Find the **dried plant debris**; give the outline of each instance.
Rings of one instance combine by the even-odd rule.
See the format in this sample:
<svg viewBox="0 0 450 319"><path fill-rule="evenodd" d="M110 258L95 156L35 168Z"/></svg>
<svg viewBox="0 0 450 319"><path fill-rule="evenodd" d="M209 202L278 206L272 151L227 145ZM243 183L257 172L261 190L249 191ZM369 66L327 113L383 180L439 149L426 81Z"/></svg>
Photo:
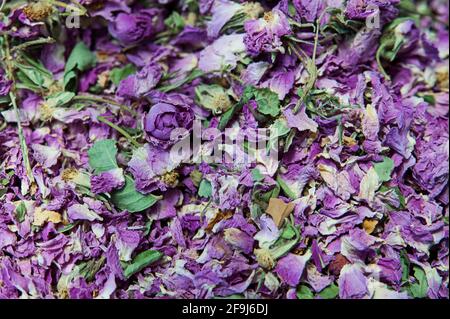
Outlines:
<svg viewBox="0 0 450 319"><path fill-rule="evenodd" d="M100 0L0 1L0 298L67 298L76 299L107 298L273 298L296 299L399 298L448 298L449 61L448 22L448 1L438 0L297 0L291 1L183 0L109 1Z"/></svg>

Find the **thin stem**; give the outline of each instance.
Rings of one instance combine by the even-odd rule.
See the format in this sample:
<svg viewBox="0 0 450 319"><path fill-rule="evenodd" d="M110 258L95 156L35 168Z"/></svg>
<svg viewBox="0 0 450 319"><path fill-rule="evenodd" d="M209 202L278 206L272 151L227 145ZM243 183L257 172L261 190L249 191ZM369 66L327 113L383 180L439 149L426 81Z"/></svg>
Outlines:
<svg viewBox="0 0 450 319"><path fill-rule="evenodd" d="M0 126L0 133L2 131L7 127L7 123L5 122L3 122Z"/></svg>
<svg viewBox="0 0 450 319"><path fill-rule="evenodd" d="M376 54L376 59L379 69L380 73L382 73L385 78L389 80L390 80L390 76L388 75L386 71L382 65L381 58L381 53L384 48L385 45L383 43L377 51Z"/></svg>
<svg viewBox="0 0 450 319"><path fill-rule="evenodd" d="M310 23L304 23L306 24L299 23L294 20L289 18L289 20L288 18L290 24L296 26L300 28L313 28L314 31L315 25L316 24Z"/></svg>
<svg viewBox="0 0 450 319"><path fill-rule="evenodd" d="M240 83L241 84L244 82L236 75L232 73L228 73L230 74L228 75L236 81Z"/></svg>
<svg viewBox="0 0 450 319"><path fill-rule="evenodd" d="M42 38L24 43L14 47L11 50L11 52L16 52L14 51L22 50L28 47L35 45L45 44L54 43L55 41L56 40L50 37L46 37L48 38Z"/></svg>
<svg viewBox="0 0 450 319"><path fill-rule="evenodd" d="M21 119L19 110L17 106L15 95L11 91L9 94L17 119L17 122L19 139L22 151L23 159L27 174L28 177L31 183L34 183L34 177L32 173L31 165L29 159L29 153L25 138L24 138L22 125L21 124Z"/></svg>
<svg viewBox="0 0 450 319"><path fill-rule="evenodd" d="M208 209L212 202L212 198L210 198L206 205L201 212L200 215L201 222L203 222L206 211Z"/></svg>
<svg viewBox="0 0 450 319"><path fill-rule="evenodd" d="M130 143L131 143L136 147L138 148L141 147L141 143L140 145L130 134L129 135L126 131L115 124L109 121L105 118L102 116L98 116L97 119L101 122L109 126L120 133L121 134L128 139Z"/></svg>
<svg viewBox="0 0 450 319"><path fill-rule="evenodd" d="M16 90L15 86L14 73L13 66L11 62L13 60L11 56L9 44L7 36L6 35L3 37L5 46L4 54L5 60L6 70L8 77L12 82L11 89L9 93L10 99L17 118L18 133L22 154L24 164L30 184L35 182L30 163L28 147L23 133L23 129L21 123L21 119L19 109L17 105L15 91Z"/></svg>
<svg viewBox="0 0 450 319"><path fill-rule="evenodd" d="M87 12L87 10L85 8L78 4L77 6L70 5L61 1L55 0L48 0L48 1L56 6L58 6L69 10L73 12L74 11L79 11L77 12L81 15L85 15Z"/></svg>
<svg viewBox="0 0 450 319"><path fill-rule="evenodd" d="M328 11L324 10L319 17L316 23L317 23L316 29L315 32L316 32L315 37L314 46L313 57L312 59L315 66L315 64L317 51L318 41L320 29L320 21L321 21L323 17L327 12Z"/></svg>
<svg viewBox="0 0 450 319"><path fill-rule="evenodd" d="M305 40L299 39L295 37L291 36L290 36L286 37L286 38L292 41L297 43L301 43L309 45L313 45L313 43Z"/></svg>
<svg viewBox="0 0 450 319"><path fill-rule="evenodd" d="M305 66L307 70L310 75L310 77L305 87L303 96L299 99L294 108L292 113L296 114L300 108L301 105L304 101L306 97L314 86L317 76L317 70L316 61L318 42L319 42L320 22L326 12L324 10L317 20L315 29L315 33L314 46L313 50L312 59L308 58L307 57L308 61ZM301 56L296 50L294 46L290 42L289 45L294 52L301 61Z"/></svg>
<svg viewBox="0 0 450 319"><path fill-rule="evenodd" d="M314 65L315 65L316 59L317 50L318 42L319 32L320 26L320 22L318 22L318 27L317 25L316 32L314 42L313 54L312 59Z"/></svg>
<svg viewBox="0 0 450 319"><path fill-rule="evenodd" d="M87 95L79 95L74 97L72 100L75 101L90 101L100 103L113 105L118 107L130 113L134 116L136 116L139 114L129 107L112 100L106 99L104 98Z"/></svg>
<svg viewBox="0 0 450 319"><path fill-rule="evenodd" d="M306 64L304 62L304 58L306 58L300 55L300 54L292 43L288 42L288 45L289 47L294 53L303 65L306 67Z"/></svg>

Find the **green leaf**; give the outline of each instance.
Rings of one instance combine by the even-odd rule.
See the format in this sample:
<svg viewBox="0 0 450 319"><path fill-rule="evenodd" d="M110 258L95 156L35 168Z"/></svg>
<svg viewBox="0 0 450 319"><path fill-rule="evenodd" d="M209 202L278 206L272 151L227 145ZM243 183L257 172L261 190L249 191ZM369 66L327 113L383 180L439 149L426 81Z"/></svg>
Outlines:
<svg viewBox="0 0 450 319"><path fill-rule="evenodd" d="M44 82L44 77L41 72L40 72L35 68L34 67L18 63L15 63L15 65L23 75L35 85L38 86L43 86Z"/></svg>
<svg viewBox="0 0 450 319"><path fill-rule="evenodd" d="M294 200L298 199L297 195L292 191L284 180L278 175L276 180L278 184L284 192L290 199Z"/></svg>
<svg viewBox="0 0 450 319"><path fill-rule="evenodd" d="M153 222L153 219L150 219L145 225L145 230L143 234L143 236L148 236L150 233Z"/></svg>
<svg viewBox="0 0 450 319"><path fill-rule="evenodd" d="M261 173L259 170L260 169L254 168L256 169L252 169L251 172L252 177L253 181L258 182L263 181L265 177Z"/></svg>
<svg viewBox="0 0 450 319"><path fill-rule="evenodd" d="M126 210L131 213L134 213L143 211L154 205L162 196L156 196L151 194L145 195L137 191L134 180L130 176L126 175L125 178L125 186L121 190L115 191L111 193L111 199L115 206L116 206L121 210Z"/></svg>
<svg viewBox="0 0 450 319"><path fill-rule="evenodd" d="M297 295L298 299L313 299L314 297L314 295L310 288L304 285L301 285L299 289L297 291Z"/></svg>
<svg viewBox="0 0 450 319"><path fill-rule="evenodd" d="M334 299L338 296L339 292L339 290L338 286L333 283L331 285L323 289L319 294L320 297L324 299Z"/></svg>
<svg viewBox="0 0 450 319"><path fill-rule="evenodd" d="M179 87L192 81L199 77L203 76L204 72L199 69L195 69L191 72L192 73L183 79L175 83L159 87L158 90L165 93L169 92L178 88Z"/></svg>
<svg viewBox="0 0 450 319"><path fill-rule="evenodd" d="M107 139L98 141L89 149L88 154L90 167L94 170L95 174L97 174L111 170L117 168L118 166L116 158L118 150L117 151L116 140Z"/></svg>
<svg viewBox="0 0 450 319"><path fill-rule="evenodd" d="M170 31L174 33L178 33L184 28L185 24L183 17L176 11L173 11L171 15L166 19L164 21L165 25L169 28Z"/></svg>
<svg viewBox="0 0 450 319"><path fill-rule="evenodd" d="M212 195L212 187L211 183L208 180L204 179L203 179L200 184L199 186L198 195L201 197L210 198Z"/></svg>
<svg viewBox="0 0 450 319"><path fill-rule="evenodd" d="M406 206L406 200L399 187L397 186L393 188L399 200L401 210L402 208L403 210Z"/></svg>
<svg viewBox="0 0 450 319"><path fill-rule="evenodd" d="M31 66L37 69L40 73L44 75L44 77L48 77L48 78L52 79L52 73L45 67L41 61L36 61L24 54L22 54L23 59Z"/></svg>
<svg viewBox="0 0 450 319"><path fill-rule="evenodd" d="M10 100L9 95L5 96L0 96L0 105L3 104L10 104L11 101Z"/></svg>
<svg viewBox="0 0 450 319"><path fill-rule="evenodd" d="M246 13L242 12L237 12L233 17L233 18L228 21L223 27L220 31L221 34L232 32L234 30L238 29L242 29L244 22L248 19L248 15Z"/></svg>
<svg viewBox="0 0 450 319"><path fill-rule="evenodd" d="M387 157L383 157L383 162L377 163L374 164L374 168L376 173L377 173L380 182L386 182L390 180L391 178L391 174L394 168L394 161L391 159Z"/></svg>
<svg viewBox="0 0 450 319"><path fill-rule="evenodd" d="M201 180L202 182L203 174L198 170L194 170L190 173L190 177L193 183L196 187L199 187Z"/></svg>
<svg viewBox="0 0 450 319"><path fill-rule="evenodd" d="M79 42L73 49L66 63L65 72L68 72L73 70L84 71L94 66L96 62L96 57L94 53L90 51L88 47L82 42Z"/></svg>
<svg viewBox="0 0 450 319"><path fill-rule="evenodd" d="M52 108L57 107L63 106L64 105L71 101L75 95L75 93L71 92L59 92L55 94L54 94L47 98L46 102L48 106Z"/></svg>
<svg viewBox="0 0 450 319"><path fill-rule="evenodd" d="M409 282L409 281L410 261L405 250L402 250L400 253L400 259L402 270L402 284Z"/></svg>
<svg viewBox="0 0 450 319"><path fill-rule="evenodd" d="M75 83L74 81L77 77L77 75L75 71L73 70L66 72L63 77L64 84L64 88L67 90L74 90L74 86L73 88L72 85L70 85L72 82Z"/></svg>
<svg viewBox="0 0 450 319"><path fill-rule="evenodd" d="M330 8L329 10L330 18L328 23L323 27L323 31L327 31L335 33L342 35L355 34L360 28L363 22L354 20L347 19L345 14L342 9L336 8Z"/></svg>
<svg viewBox="0 0 450 319"><path fill-rule="evenodd" d="M256 103L257 102L258 106L257 110L262 114L266 115L270 115L275 118L280 112L280 103L277 94L271 91L270 89L265 88L256 90L254 94Z"/></svg>
<svg viewBox="0 0 450 319"><path fill-rule="evenodd" d="M296 233L295 229L294 228L291 224L287 223L283 230L281 234L281 238L288 240L289 240L295 237Z"/></svg>
<svg viewBox="0 0 450 319"><path fill-rule="evenodd" d="M126 278L128 278L140 271L146 267L162 258L163 254L161 252L153 250L147 250L137 255L130 264L126 265L124 269L124 274Z"/></svg>
<svg viewBox="0 0 450 319"><path fill-rule="evenodd" d="M400 0L398 7L401 11L401 12L405 12L412 13L416 12L416 7L415 3L411 0Z"/></svg>
<svg viewBox="0 0 450 319"><path fill-rule="evenodd" d="M66 63L64 75L64 87L68 88L70 83L77 78L76 70L82 72L94 66L96 62L96 57L94 53L90 51L88 47L82 42L79 42L73 49Z"/></svg>
<svg viewBox="0 0 450 319"><path fill-rule="evenodd" d="M239 103L235 105L226 112L224 113L220 119L218 127L222 132L228 124L231 119L239 112L240 112L243 106L243 104Z"/></svg>
<svg viewBox="0 0 450 319"><path fill-rule="evenodd" d="M387 77L389 78L389 75L385 71L382 64L382 59L386 60L390 62L394 61L398 53L403 46L409 41L408 37L399 30L396 29L400 24L411 19L415 24L419 23L412 17L398 17L391 22L385 29L383 34L380 40L380 44L377 50L376 55L376 59L381 72Z"/></svg>
<svg viewBox="0 0 450 319"><path fill-rule="evenodd" d="M25 203L23 201L16 207L15 212L16 217L19 222L20 223L21 223L25 220L25 216L27 211Z"/></svg>
<svg viewBox="0 0 450 319"><path fill-rule="evenodd" d="M121 68L115 68L111 70L110 74L110 78L113 83L117 86L122 80L135 73L136 69L133 64L127 64L127 65Z"/></svg>
<svg viewBox="0 0 450 319"><path fill-rule="evenodd" d="M278 239L274 245L270 250L272 257L276 260L282 257L288 253L297 245L300 240L300 234L298 230L295 226L292 226L292 230L294 231L295 235L292 239L286 240L282 239ZM309 251L304 255L309 255L310 257L311 252Z"/></svg>
<svg viewBox="0 0 450 319"><path fill-rule="evenodd" d="M10 180L6 178L5 179L1 179L0 182L0 184L4 186L8 186L8 185L10 182Z"/></svg>
<svg viewBox="0 0 450 319"><path fill-rule="evenodd" d="M275 139L286 135L292 130L288 127L286 119L282 118L277 118L274 122L270 127L270 139Z"/></svg>
<svg viewBox="0 0 450 319"><path fill-rule="evenodd" d="M239 102L222 115L218 126L219 130L223 131L233 117L242 110L243 106L254 96L254 88L248 85L245 89Z"/></svg>
<svg viewBox="0 0 450 319"><path fill-rule="evenodd" d="M88 282L92 281L95 277L96 273L101 269L106 260L107 259L103 256L97 260L93 259L88 261L85 263L80 265L80 267L79 274L85 278L87 282Z"/></svg>
<svg viewBox="0 0 450 319"><path fill-rule="evenodd" d="M276 184L272 189L266 192L260 194L259 192L257 193L262 201L267 203L269 202L271 198L276 198L278 197L280 192L280 188L278 184Z"/></svg>
<svg viewBox="0 0 450 319"><path fill-rule="evenodd" d="M269 127L270 133L269 139L270 137L270 139L266 146L267 152L270 152L270 150L278 150L279 140L281 137L285 136L290 133L291 129L287 126L287 121L283 118L279 118L274 121L274 123Z"/></svg>
<svg viewBox="0 0 450 319"><path fill-rule="evenodd" d="M286 138L284 146L284 151L285 153L289 151L289 149L293 142L294 138L296 134L296 130L295 129L291 129L287 137Z"/></svg>
<svg viewBox="0 0 450 319"><path fill-rule="evenodd" d="M136 190L135 181L130 176L126 175L125 178L125 184L123 188L111 193L111 199L114 205L121 210L126 210L131 213L139 212L143 211L152 206L162 197L158 196L155 196L151 194L145 195ZM97 174L117 168L118 166L116 158L117 152L116 141L109 139L105 140L102 140L95 143L88 152L90 166L94 171Z"/></svg>
<svg viewBox="0 0 450 319"><path fill-rule="evenodd" d="M427 95L423 95L423 97L424 101L431 105L436 105L436 100L434 95L429 95L429 94Z"/></svg>
<svg viewBox="0 0 450 319"><path fill-rule="evenodd" d="M59 229L58 230L59 233L63 233L67 232L71 230L79 224L79 222L76 222L66 225L63 227Z"/></svg>
<svg viewBox="0 0 450 319"><path fill-rule="evenodd" d="M414 298L424 298L427 296L428 288L428 283L426 277L426 275L423 269L417 266L414 266L414 277L416 278L417 282L413 284L410 285L409 290L411 294Z"/></svg>
<svg viewBox="0 0 450 319"><path fill-rule="evenodd" d="M48 70L45 67L40 61L36 61L27 56L23 53L22 58L25 63L14 62L14 64L19 70L17 74L18 79L26 86L30 86L33 91L37 86L41 91L43 87L48 89L54 82L52 73Z"/></svg>

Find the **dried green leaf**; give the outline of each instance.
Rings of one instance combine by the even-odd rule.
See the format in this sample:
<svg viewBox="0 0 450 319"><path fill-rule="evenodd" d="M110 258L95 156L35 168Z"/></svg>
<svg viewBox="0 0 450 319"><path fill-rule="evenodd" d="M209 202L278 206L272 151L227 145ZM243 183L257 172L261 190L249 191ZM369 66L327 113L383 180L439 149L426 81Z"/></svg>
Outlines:
<svg viewBox="0 0 450 319"><path fill-rule="evenodd" d="M339 294L339 290L338 286L333 283L329 286L323 289L319 294L320 297L324 299L335 299Z"/></svg>
<svg viewBox="0 0 450 319"><path fill-rule="evenodd" d="M162 196L156 196L151 194L145 195L137 191L134 180L130 176L126 175L125 178L125 185L121 190L115 191L111 193L111 199L114 205L121 210L125 210L131 213L135 213L143 211L149 208L155 204Z"/></svg>
<svg viewBox="0 0 450 319"><path fill-rule="evenodd" d="M153 250L147 250L137 255L132 261L132 262L124 267L124 274L126 278L128 278L155 262L162 258L163 254L161 252Z"/></svg>

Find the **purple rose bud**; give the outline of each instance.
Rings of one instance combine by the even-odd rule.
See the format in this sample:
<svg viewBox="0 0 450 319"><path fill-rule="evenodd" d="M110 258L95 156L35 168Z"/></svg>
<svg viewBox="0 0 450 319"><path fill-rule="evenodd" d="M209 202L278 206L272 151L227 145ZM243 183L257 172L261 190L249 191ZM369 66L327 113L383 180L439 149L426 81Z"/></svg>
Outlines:
<svg viewBox="0 0 450 319"><path fill-rule="evenodd" d="M145 10L141 10L137 13L122 13L118 14L114 22L109 25L109 31L111 35L125 45L132 45L152 36L161 30L163 26L163 22L161 18L160 11L156 9L149 9Z"/></svg>
<svg viewBox="0 0 450 319"><path fill-rule="evenodd" d="M156 104L152 106L150 110L144 119L144 128L147 134L148 140L156 145L166 148L167 146L172 145L182 138L181 136L172 136L177 132L183 133L182 131L192 129L194 117L194 113L190 105L193 102L187 97L180 94L173 94L165 97Z"/></svg>

